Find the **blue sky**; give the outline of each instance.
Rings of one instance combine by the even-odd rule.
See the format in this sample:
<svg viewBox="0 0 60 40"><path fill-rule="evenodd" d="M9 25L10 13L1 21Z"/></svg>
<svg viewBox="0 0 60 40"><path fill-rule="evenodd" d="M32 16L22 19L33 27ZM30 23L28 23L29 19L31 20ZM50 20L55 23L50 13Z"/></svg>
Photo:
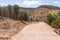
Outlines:
<svg viewBox="0 0 60 40"><path fill-rule="evenodd" d="M12 5L16 4L22 7L30 7L34 8L39 6L42 5L50 5L59 6L60 8L60 0L0 0L0 6L6 6L10 4L11 5Z"/></svg>

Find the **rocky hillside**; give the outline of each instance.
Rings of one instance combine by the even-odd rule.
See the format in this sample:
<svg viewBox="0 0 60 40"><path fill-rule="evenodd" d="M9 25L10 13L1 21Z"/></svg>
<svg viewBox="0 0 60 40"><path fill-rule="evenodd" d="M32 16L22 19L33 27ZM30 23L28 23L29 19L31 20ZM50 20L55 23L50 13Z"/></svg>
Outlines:
<svg viewBox="0 0 60 40"><path fill-rule="evenodd" d="M15 16L19 19L21 15L19 14L23 11L26 12L28 15L30 20L31 19L38 19L45 16L47 13L56 14L59 10L60 12L60 7L53 6L49 5L43 5L41 6L40 6L36 8L27 8L19 7L17 11L18 11L18 15L14 14L15 13L14 8L13 6L1 7L1 11L2 13L0 15L3 16L7 17L5 16L10 17L16 18L15 17Z"/></svg>
<svg viewBox="0 0 60 40"><path fill-rule="evenodd" d="M48 5L44 5L40 6L36 8L20 8L20 13L22 11L26 11L28 14L30 19L33 18L34 19L38 19L45 16L45 15L49 13L54 14L58 13L60 11L60 7Z"/></svg>
<svg viewBox="0 0 60 40"><path fill-rule="evenodd" d="M54 14L58 13L60 11L60 7L48 5L43 5L39 7L37 7L34 11L34 15L33 13L34 16L33 17L40 19L38 18L43 17L44 14L44 16L49 13Z"/></svg>

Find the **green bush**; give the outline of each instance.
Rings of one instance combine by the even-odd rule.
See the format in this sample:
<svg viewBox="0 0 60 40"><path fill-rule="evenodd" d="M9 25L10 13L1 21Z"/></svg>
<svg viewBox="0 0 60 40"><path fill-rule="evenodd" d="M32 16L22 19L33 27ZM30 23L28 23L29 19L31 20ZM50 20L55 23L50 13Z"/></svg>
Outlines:
<svg viewBox="0 0 60 40"><path fill-rule="evenodd" d="M55 20L57 21L52 22L51 25L53 28L57 28L60 29L60 17L59 17Z"/></svg>
<svg viewBox="0 0 60 40"><path fill-rule="evenodd" d="M55 19L55 17L50 13L48 13L46 19L48 24L51 25L51 24Z"/></svg>
<svg viewBox="0 0 60 40"><path fill-rule="evenodd" d="M29 17L27 13L23 11L21 13L21 20L25 21L29 21Z"/></svg>
<svg viewBox="0 0 60 40"><path fill-rule="evenodd" d="M60 16L60 11L56 14L59 16Z"/></svg>

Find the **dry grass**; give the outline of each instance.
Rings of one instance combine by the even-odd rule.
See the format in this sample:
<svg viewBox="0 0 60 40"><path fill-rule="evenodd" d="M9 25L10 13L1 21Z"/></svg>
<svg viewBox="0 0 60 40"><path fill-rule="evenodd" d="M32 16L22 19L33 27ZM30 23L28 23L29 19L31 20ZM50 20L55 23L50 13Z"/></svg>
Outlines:
<svg viewBox="0 0 60 40"><path fill-rule="evenodd" d="M9 19L5 18L7 19L4 19L3 22L1 18L0 21L0 40L3 39L1 40L5 40L6 38L6 40L18 33L21 29L22 31L22 27L23 29L26 24L23 23L19 21L15 21L11 19L7 18Z"/></svg>

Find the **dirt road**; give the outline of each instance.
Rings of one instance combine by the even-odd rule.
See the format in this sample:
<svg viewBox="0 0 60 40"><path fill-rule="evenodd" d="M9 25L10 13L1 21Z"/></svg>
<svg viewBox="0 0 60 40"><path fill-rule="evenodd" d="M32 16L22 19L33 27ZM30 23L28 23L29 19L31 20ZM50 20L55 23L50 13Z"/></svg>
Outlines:
<svg viewBox="0 0 60 40"><path fill-rule="evenodd" d="M59 36L51 30L50 26L43 22L39 22L37 23L28 25L21 31L16 35L11 38L11 40L60 40L60 36Z"/></svg>

